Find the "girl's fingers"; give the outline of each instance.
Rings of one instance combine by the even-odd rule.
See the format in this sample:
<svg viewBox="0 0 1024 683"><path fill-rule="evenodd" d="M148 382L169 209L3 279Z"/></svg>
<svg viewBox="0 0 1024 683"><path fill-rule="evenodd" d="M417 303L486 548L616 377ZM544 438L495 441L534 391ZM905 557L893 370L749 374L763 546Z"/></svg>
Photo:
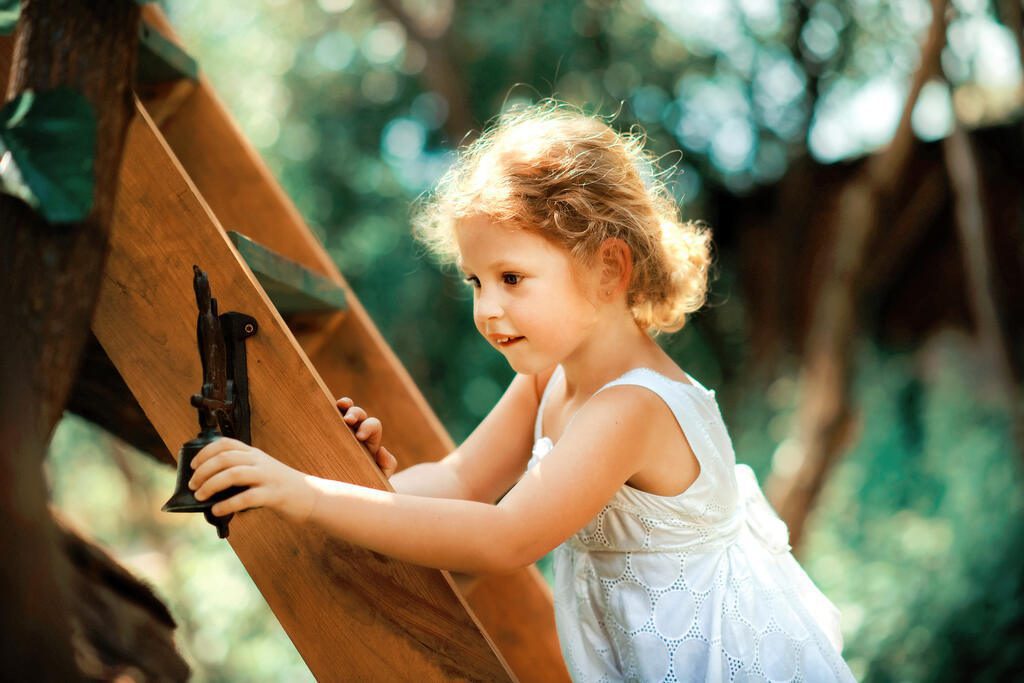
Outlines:
<svg viewBox="0 0 1024 683"><path fill-rule="evenodd" d="M397 468L397 458L384 447L381 447L377 453L376 458L378 465L387 477L389 477L394 473Z"/></svg>
<svg viewBox="0 0 1024 683"><path fill-rule="evenodd" d="M352 426L358 423L358 422L367 418L367 412L358 406L354 406L345 411L344 418L345 422Z"/></svg>
<svg viewBox="0 0 1024 683"><path fill-rule="evenodd" d="M380 446L382 438L382 424L378 418L372 417L367 417L356 431L356 437L361 440L366 442L371 451L375 453Z"/></svg>
<svg viewBox="0 0 1024 683"><path fill-rule="evenodd" d="M226 437L220 437L200 450L191 463L192 469L197 469L205 462L225 450L243 449L250 448L248 444L232 438Z"/></svg>
<svg viewBox="0 0 1024 683"><path fill-rule="evenodd" d="M376 456L380 453L383 427L381 421L375 417L369 417L364 409L355 405L349 397L342 397L337 400L337 405L342 412L344 421L352 428L357 439L364 442L371 454ZM386 459L379 462L381 468L385 470L385 463L391 462ZM388 454L391 460L395 461L395 467L398 461Z"/></svg>
<svg viewBox="0 0 1024 683"><path fill-rule="evenodd" d="M212 476L195 491L194 495L197 500L201 501L219 492L232 486L250 486L260 483L259 470L254 467L244 465L226 469Z"/></svg>
<svg viewBox="0 0 1024 683"><path fill-rule="evenodd" d="M239 450L223 450L209 458L196 469L189 481L189 487L196 490L210 477L222 470L235 466L251 464L252 460L248 452Z"/></svg>
<svg viewBox="0 0 1024 683"><path fill-rule="evenodd" d="M251 488L216 504L211 508L211 512L217 516L225 516L229 514L240 512L247 509L261 507L262 489L256 488Z"/></svg>

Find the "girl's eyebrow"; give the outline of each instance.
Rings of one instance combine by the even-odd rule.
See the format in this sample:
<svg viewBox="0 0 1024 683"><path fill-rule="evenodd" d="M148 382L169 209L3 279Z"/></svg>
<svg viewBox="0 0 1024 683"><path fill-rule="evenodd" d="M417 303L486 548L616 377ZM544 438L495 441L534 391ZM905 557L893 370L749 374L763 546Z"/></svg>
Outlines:
<svg viewBox="0 0 1024 683"><path fill-rule="evenodd" d="M517 269L519 265L507 260L502 260L491 264L490 269L493 270L498 270L508 268ZM469 272L461 261L457 263L459 268L465 274L469 275Z"/></svg>

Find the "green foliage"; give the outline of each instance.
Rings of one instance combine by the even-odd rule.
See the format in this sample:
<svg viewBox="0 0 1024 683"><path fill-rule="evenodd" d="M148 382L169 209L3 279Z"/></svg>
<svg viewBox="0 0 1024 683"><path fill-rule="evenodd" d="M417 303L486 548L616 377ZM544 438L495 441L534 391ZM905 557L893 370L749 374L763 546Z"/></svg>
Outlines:
<svg viewBox="0 0 1024 683"><path fill-rule="evenodd" d="M83 220L92 208L94 185L93 171L96 141L96 120L92 107L85 97L75 90L63 87L43 92L24 91L0 110L0 190L24 200L51 223L73 222Z"/></svg>
<svg viewBox="0 0 1024 683"><path fill-rule="evenodd" d="M994 383L978 383L988 376L970 339L951 333L937 336L912 357L868 346L861 355L856 400L863 412L863 432L853 451L845 456L829 480L804 552L808 571L843 610L846 653L857 676L867 681L912 680L1007 680L997 673L1022 667L1021 648L1001 649L1024 625L1018 600L992 611L992 597L1021 595L1021 568L1016 552L1024 525L1024 472L1019 454L1012 446L1009 412ZM973 634L975 640L952 639L956 633Z"/></svg>
<svg viewBox="0 0 1024 683"><path fill-rule="evenodd" d="M14 32L20 15L20 0L0 0L0 35L8 35Z"/></svg>

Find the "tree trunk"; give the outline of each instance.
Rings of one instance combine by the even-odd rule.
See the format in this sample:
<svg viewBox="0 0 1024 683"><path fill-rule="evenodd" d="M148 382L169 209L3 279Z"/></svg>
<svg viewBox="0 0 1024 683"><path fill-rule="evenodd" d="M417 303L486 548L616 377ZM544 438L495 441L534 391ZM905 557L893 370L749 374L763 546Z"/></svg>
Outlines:
<svg viewBox="0 0 1024 683"><path fill-rule="evenodd" d="M1021 402L1020 377L1010 350L1011 343L1007 331L1005 308L998 290L994 285L994 267L982 187L982 175L971 141L960 123L955 121L952 133L944 140L943 146L956 208L956 222L961 242L971 306L982 348L996 366L995 376L1006 401L1011 420L1011 430L1018 456L1024 458L1024 406Z"/></svg>
<svg viewBox="0 0 1024 683"><path fill-rule="evenodd" d="M920 61L909 90L897 131L887 149L871 158L858 175L840 192L836 211L836 240L829 260L821 266L826 269L823 284L814 305L801 374L802 396L792 439L794 453L786 466L774 466L765 487L781 517L789 524L791 545L796 549L802 538L805 522L830 471L852 441L859 424L850 396L854 366L855 343L859 333L860 311L870 248L876 242L885 222L882 218L892 212L894 198L903 188L915 139L911 125L911 113L923 86L939 69L939 57L945 42L946 0L932 0L932 22L922 46Z"/></svg>
<svg viewBox="0 0 1024 683"><path fill-rule="evenodd" d="M136 578L98 545L82 536L55 512L60 545L72 569L70 580L71 592L70 607L75 625L75 652L81 672L91 680L125 680L166 681L188 681L190 668L176 649L173 634L176 624L171 614L149 586Z"/></svg>
<svg viewBox="0 0 1024 683"><path fill-rule="evenodd" d="M47 506L48 492L41 465L55 425L61 417L89 330L99 288L123 142L132 109L131 78L135 69L139 7L129 0L99 2L28 0L23 5L7 92L11 97L26 89L41 91L64 85L82 92L95 110L98 125L93 210L82 223L52 226L20 200L0 195L0 268L4 275L0 289L0 348L3 360L0 370L0 513L5 521L0 532L0 544L6 555L0 574L1 631L5 675L13 680L78 680L82 675L75 663L68 595L70 570Z"/></svg>

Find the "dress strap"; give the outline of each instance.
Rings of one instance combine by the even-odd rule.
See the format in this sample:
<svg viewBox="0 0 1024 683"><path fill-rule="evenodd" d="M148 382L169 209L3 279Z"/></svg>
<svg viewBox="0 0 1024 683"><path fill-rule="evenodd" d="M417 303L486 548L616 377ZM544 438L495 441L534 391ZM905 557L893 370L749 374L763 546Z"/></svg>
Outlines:
<svg viewBox="0 0 1024 683"><path fill-rule="evenodd" d="M709 427L714 423L717 409L712 392L697 384L692 385L669 378L649 368L641 367L631 370L601 387L595 394L611 386L626 384L642 386L657 394L668 406L696 456L701 468L698 480L716 479L721 458L716 456L718 450Z"/></svg>
<svg viewBox="0 0 1024 683"><path fill-rule="evenodd" d="M542 425L542 418L545 405L555 380L563 370L561 364L558 364L549 379L542 394L535 422L535 429L534 442L538 441L543 436Z"/></svg>

